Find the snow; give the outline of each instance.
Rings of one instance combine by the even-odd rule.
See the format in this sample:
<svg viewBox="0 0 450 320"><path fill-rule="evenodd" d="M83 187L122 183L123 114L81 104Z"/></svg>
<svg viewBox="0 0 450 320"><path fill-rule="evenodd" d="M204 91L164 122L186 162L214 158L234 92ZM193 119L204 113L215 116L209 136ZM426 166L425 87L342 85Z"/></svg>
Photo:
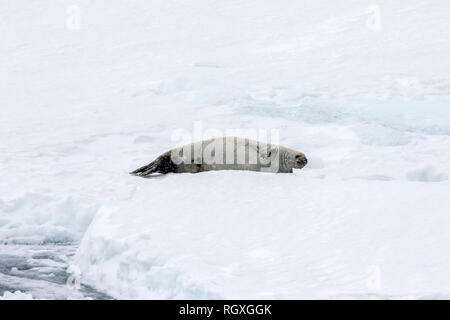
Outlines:
<svg viewBox="0 0 450 320"><path fill-rule="evenodd" d="M443 293L447 294L450 283L447 276L450 264L445 254L449 241L449 203L441 203L449 191L437 185L410 183L406 192L399 192L406 183L395 181L379 181L319 179L297 172L293 175L257 174L250 172L210 172L193 177L189 175L166 177L140 183L131 202L113 207L106 207L98 214L86 233L80 246L75 263L81 267L88 282L102 283L102 288L115 296L131 299L144 297L186 299L211 298L338 298L361 296L372 292L366 287L368 267L375 266L380 270L381 289L372 293L395 298L410 296L418 298Z"/></svg>
<svg viewBox="0 0 450 320"><path fill-rule="evenodd" d="M2 43L0 47L0 154L0 256L10 255L13 249L28 259L35 246L78 247L76 254L60 253L67 258L56 268L79 267L82 282L114 298L450 298L450 242L450 77L450 6L448 1L301 1L159 1L109 2L105 0L49 3L34 0L0 3ZM309 160L308 166L289 175L246 172L214 172L141 179L127 174L177 144L171 136L180 127L191 133L199 120L204 128L224 133L231 128L278 129L282 145L304 152ZM85 298L63 286L22 277L20 266L0 274L0 288L6 287L2 297L35 298ZM81 12L79 29L68 20L73 10ZM54 267L50 261L39 271L49 275ZM371 24L370 16L379 11L380 23Z"/></svg>

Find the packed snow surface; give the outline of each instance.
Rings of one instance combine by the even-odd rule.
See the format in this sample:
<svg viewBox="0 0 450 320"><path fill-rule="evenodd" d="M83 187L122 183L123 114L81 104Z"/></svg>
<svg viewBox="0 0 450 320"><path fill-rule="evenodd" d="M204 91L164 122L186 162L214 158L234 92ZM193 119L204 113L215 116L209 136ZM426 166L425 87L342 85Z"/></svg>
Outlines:
<svg viewBox="0 0 450 320"><path fill-rule="evenodd" d="M2 137L0 148L0 298L150 298L154 299L175 298L450 298L450 2L443 0L377 1L292 1L105 1L57 1L19 0L0 3L0 133ZM281 145L304 152L310 161L306 167L291 174L220 171L197 174L171 174L144 180L127 174L178 144L172 136L181 129L191 133L201 124L204 134L221 135L229 129L278 129ZM81 290L66 287L66 281L72 270L79 270Z"/></svg>

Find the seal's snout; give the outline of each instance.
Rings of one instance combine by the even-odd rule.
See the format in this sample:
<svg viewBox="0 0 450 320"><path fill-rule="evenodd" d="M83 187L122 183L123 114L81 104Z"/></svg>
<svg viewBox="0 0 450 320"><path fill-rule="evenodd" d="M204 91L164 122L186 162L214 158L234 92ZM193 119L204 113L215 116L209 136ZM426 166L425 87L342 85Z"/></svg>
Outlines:
<svg viewBox="0 0 450 320"><path fill-rule="evenodd" d="M299 160L299 164L302 164L300 165L305 166L308 162L307 158L305 157L304 157Z"/></svg>
<svg viewBox="0 0 450 320"><path fill-rule="evenodd" d="M308 161L304 154L299 154L295 156L297 167L302 168L308 163Z"/></svg>

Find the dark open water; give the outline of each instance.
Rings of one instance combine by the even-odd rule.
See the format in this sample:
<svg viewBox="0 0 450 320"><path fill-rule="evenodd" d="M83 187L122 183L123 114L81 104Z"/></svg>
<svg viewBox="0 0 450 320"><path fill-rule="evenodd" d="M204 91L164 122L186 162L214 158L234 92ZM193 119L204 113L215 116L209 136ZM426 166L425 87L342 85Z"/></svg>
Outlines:
<svg viewBox="0 0 450 320"><path fill-rule="evenodd" d="M75 272L72 272L73 267L69 269L71 259L75 253L76 249L76 245L54 245L0 245L0 298L7 291L14 292L18 290L32 295L34 299L112 299L110 296L82 283L81 277L77 275L75 266Z"/></svg>

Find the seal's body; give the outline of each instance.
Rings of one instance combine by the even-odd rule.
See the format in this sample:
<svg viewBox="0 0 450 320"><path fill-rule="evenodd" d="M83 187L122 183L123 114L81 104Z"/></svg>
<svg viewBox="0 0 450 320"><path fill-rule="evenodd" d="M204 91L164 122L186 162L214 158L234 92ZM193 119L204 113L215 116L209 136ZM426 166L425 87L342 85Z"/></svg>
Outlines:
<svg viewBox="0 0 450 320"><path fill-rule="evenodd" d="M155 160L149 164L130 173L140 176L147 176L153 173L195 173L214 170L239 170L258 171L278 173L292 173L294 168L302 169L307 163L307 159L303 153L287 148L281 146L271 145L256 141L242 138L230 137L218 138L200 141L180 147L175 148L161 155Z"/></svg>

